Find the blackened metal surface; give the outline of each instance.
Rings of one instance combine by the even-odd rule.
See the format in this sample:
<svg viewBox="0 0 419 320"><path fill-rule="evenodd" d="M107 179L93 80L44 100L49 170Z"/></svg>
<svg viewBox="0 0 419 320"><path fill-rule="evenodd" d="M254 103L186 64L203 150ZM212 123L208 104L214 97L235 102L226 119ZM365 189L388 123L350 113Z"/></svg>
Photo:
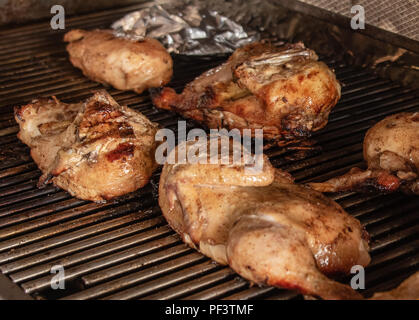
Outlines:
<svg viewBox="0 0 419 320"><path fill-rule="evenodd" d="M19 23L37 20L52 16L50 12L53 5L61 5L64 7L67 14L76 14L90 12L94 10L102 10L106 8L111 8L116 6L120 6L137 3L146 2L143 0L97 0L93 1L75 0L24 0L26 1L18 0L0 0L0 25L3 25L13 23Z"/></svg>
<svg viewBox="0 0 419 320"><path fill-rule="evenodd" d="M0 271L32 297L40 299L224 299L301 299L295 292L273 288L251 286L230 269L213 263L207 258L187 247L167 225L157 205L156 194L159 172L154 173L151 184L114 202L99 204L73 198L64 191L49 186L43 189L35 187L40 172L29 156L29 149L16 138L18 127L13 118L13 106L25 103L36 97L54 95L65 101L80 101L102 86L85 78L79 70L72 67L66 54L61 32L51 31L48 21L0 32ZM299 182L326 179L346 172L353 166L363 166L362 143L366 130L385 116L398 112L419 110L418 91L377 76L370 70L351 66L329 54L321 57L329 66L335 69L337 77L343 84L342 98L332 113L327 127L313 136L314 152L306 153L291 149L270 148L267 152L273 164L290 172ZM419 268L418 225L419 198L398 193L387 195L376 193L363 194L350 192L331 196L351 214L359 219L371 235L372 264L366 268L366 297L376 291L394 287ZM152 120L176 130L178 117L166 111L154 109L147 93L140 95L108 88L109 92L119 102L142 112ZM170 85L180 90L191 80L202 72L223 62L226 57L210 57L194 58L176 56L174 78ZM99 12L67 20L67 28L103 28L130 11L133 7ZM51 290L51 266L65 266L66 290ZM196 124L188 122L190 128Z"/></svg>
<svg viewBox="0 0 419 320"><path fill-rule="evenodd" d="M374 26L405 37L410 38L416 41L419 41L419 25L417 22L419 19L419 2L414 0L383 0L359 0L355 3L350 0L298 0L324 9L325 10L352 18L354 15L351 11L351 9L355 4L363 7L367 18L367 23Z"/></svg>

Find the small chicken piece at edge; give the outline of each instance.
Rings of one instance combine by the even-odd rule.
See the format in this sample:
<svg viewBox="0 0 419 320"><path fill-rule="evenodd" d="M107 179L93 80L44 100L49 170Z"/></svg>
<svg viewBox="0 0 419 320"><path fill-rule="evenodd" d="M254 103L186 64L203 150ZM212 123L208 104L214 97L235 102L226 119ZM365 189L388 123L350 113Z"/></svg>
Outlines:
<svg viewBox="0 0 419 320"><path fill-rule="evenodd" d="M147 38L141 41L134 41L129 39L117 37L114 35L112 30L97 30L87 31L79 29L74 29L65 34L64 41L70 43L66 46L70 56L71 63L76 67L82 70L85 76L97 82L110 84L117 89L122 90L131 90L140 93L149 88L163 86L169 82L173 73L173 62L171 56L158 40Z"/></svg>
<svg viewBox="0 0 419 320"><path fill-rule="evenodd" d="M406 279L397 287L391 290L382 292L376 292L369 300L419 300L419 272L417 272L412 275Z"/></svg>
<svg viewBox="0 0 419 320"><path fill-rule="evenodd" d="M389 116L380 121L368 130L365 137L363 145L363 154L368 166L367 170L362 170L358 168L353 168L347 173L337 177L332 178L324 182L313 182L307 184L312 188L321 192L336 192L352 190L361 190L367 187L373 187L384 192L392 192L400 190L408 194L414 194L419 195L419 112L412 113L404 112Z"/></svg>

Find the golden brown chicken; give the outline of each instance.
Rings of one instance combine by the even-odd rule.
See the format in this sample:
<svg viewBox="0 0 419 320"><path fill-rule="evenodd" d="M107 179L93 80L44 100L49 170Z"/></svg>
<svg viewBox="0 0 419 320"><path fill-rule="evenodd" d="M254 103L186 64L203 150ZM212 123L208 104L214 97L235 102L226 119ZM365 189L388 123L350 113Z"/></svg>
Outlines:
<svg viewBox="0 0 419 320"><path fill-rule="evenodd" d="M134 191L148 183L153 170L157 167L154 156L156 145L154 137L157 130L157 126L140 113L118 104L105 90L96 93L84 103L68 104L59 101L55 98L34 100L31 104L15 108L15 118L20 127L19 138L31 148L31 155L43 173L39 183L41 185L50 181L78 198L96 201L107 200Z"/></svg>
<svg viewBox="0 0 419 320"><path fill-rule="evenodd" d="M67 47L72 64L83 71L84 75L95 81L102 83L107 83L120 90L132 90L138 93L143 92L146 88L158 87L164 85L170 81L173 71L173 63L170 55L158 41L150 38L146 38L142 41L134 41L123 38L119 38L113 35L112 30L99 30L87 31L76 29L67 33L63 41L70 42Z"/></svg>
<svg viewBox="0 0 419 320"><path fill-rule="evenodd" d="M348 190L356 190L371 186L386 192L392 192L400 189L404 192L408 193L419 194L419 112L413 113L400 113L389 116L379 122L368 130L364 140L363 149L364 157L368 166L368 170L362 170L358 168L354 168L349 172L339 177L333 178L325 182L309 184L312 188L322 192L336 192Z"/></svg>
<svg viewBox="0 0 419 320"><path fill-rule="evenodd" d="M278 140L284 143L309 136L312 132L323 128L327 123L329 113L340 97L340 86L333 72L322 62L317 61L318 57L312 50L306 48L300 43L275 47L269 44L255 43L236 50L226 63L205 73L186 86L182 94L178 95L172 88L165 88L153 92L153 102L157 107L174 111L203 123L210 128L247 129L263 128L265 138Z"/></svg>
<svg viewBox="0 0 419 320"><path fill-rule="evenodd" d="M358 299L363 297L350 287L330 279L326 275L349 273L352 266L357 265L365 266L371 261L368 253L367 234L361 226L359 221L349 215L336 203L320 193L294 183L292 178L286 173L273 167L265 156L261 171L247 172L245 165L221 164L164 164L159 186L159 203L165 217L172 228L179 233L185 242L221 264L229 264L237 273L254 283L294 289L306 294L318 296L327 299ZM191 146L189 141L187 148Z"/></svg>

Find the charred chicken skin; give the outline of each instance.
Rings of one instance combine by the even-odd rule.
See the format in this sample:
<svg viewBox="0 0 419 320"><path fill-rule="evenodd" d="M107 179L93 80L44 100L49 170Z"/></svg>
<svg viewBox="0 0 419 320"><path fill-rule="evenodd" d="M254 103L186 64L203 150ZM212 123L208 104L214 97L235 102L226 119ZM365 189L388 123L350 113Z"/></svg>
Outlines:
<svg viewBox="0 0 419 320"><path fill-rule="evenodd" d="M309 184L312 188L322 192L336 192L350 190L357 190L370 186L377 188L385 192L392 192L398 190L408 193L419 195L419 112L411 113L400 113L389 116L379 122L367 131L363 145L363 154L368 166L368 170L362 170L358 168L354 168L349 172L339 177L333 178L324 182Z"/></svg>
<svg viewBox="0 0 419 320"><path fill-rule="evenodd" d="M162 86L169 82L172 76L173 70L173 64L171 56L159 42L155 39L147 38L142 41L133 41L128 39L115 37L111 30L98 30L88 31L76 29L67 33L64 38L64 41L69 42L67 49L72 64L83 71L84 75L93 80L102 83L107 83L120 90L131 90L140 93L149 88Z"/></svg>
<svg viewBox="0 0 419 320"><path fill-rule="evenodd" d="M263 129L265 138L285 142L301 139L322 128L327 124L329 113L340 97L340 86L333 72L322 62L317 61L318 57L312 50L305 48L302 43L290 44L279 47L261 43L255 43L236 50L226 63L206 72L187 85L182 94L177 94L172 88L164 88L158 91L154 90L152 94L154 103L157 107L177 112L184 116L198 121L211 128Z"/></svg>
<svg viewBox="0 0 419 320"><path fill-rule="evenodd" d="M156 146L154 137L157 130L157 126L140 113L118 104L105 90L96 93L84 103L68 104L59 101L55 98L34 100L31 104L15 108L15 118L20 127L19 139L31 148L31 156L43 173L39 182L40 186L51 181L57 186L68 191L71 195L83 199L95 201L107 200L136 190L147 184L152 173L157 166L155 162L154 154Z"/></svg>
<svg viewBox="0 0 419 320"><path fill-rule="evenodd" d="M299 290L303 293L327 299L361 299L361 295L348 286L329 279L326 275L349 273L353 265L366 266L370 260L367 241L368 236L361 226L359 221L349 215L335 202L319 193L306 187L295 184L289 174L273 167L265 156L263 170L251 174L245 171L245 166L210 164L164 164L159 186L159 204L165 217L170 225L183 239L186 243L221 264L227 264L243 277L259 285L268 285Z"/></svg>

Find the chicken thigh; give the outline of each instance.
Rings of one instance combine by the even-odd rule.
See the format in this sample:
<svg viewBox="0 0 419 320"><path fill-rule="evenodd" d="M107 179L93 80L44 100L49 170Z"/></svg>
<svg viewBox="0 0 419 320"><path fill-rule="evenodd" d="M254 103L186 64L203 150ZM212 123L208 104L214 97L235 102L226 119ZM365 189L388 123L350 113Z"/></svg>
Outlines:
<svg viewBox="0 0 419 320"><path fill-rule="evenodd" d="M264 157L263 169L252 173L246 172L246 167L238 165L206 164L164 164L159 186L159 203L165 217L172 228L179 233L186 243L221 264L227 264L239 274L254 283L296 289L303 293L317 296L327 299L357 299L362 297L350 287L330 279L325 275L347 274L354 265L366 266L370 260L367 241L368 236L361 226L359 221L349 215L336 203L320 193L294 183L290 175L280 170L273 168L268 159Z"/></svg>
<svg viewBox="0 0 419 320"><path fill-rule="evenodd" d="M142 92L146 89L153 87L159 87L169 82L173 72L173 63L170 55L158 41L150 38L146 38L142 41L134 41L123 38L119 38L113 35L112 30L98 30L88 31L76 29L67 33L63 40L70 43L66 47L69 53L72 64L83 71L84 75L93 80L102 83L107 83L120 90L132 90L138 93Z"/></svg>
<svg viewBox="0 0 419 320"><path fill-rule="evenodd" d="M406 112L392 115L385 118L369 129L365 137L363 147L363 154L368 166L368 170L362 170L358 168L354 168L349 172L339 177L333 178L327 181L318 183L308 183L312 188L322 192L335 192L349 190L357 190L367 186L372 186L386 192L392 192L399 189L406 193L419 194L419 112L411 113Z"/></svg>
<svg viewBox="0 0 419 320"><path fill-rule="evenodd" d="M152 91L153 102L157 107L174 111L200 122L211 128L264 129L264 138L273 139L285 144L291 141L301 139L322 128L327 124L329 113L340 97L340 86L333 72L322 62L317 61L318 57L312 50L305 48L302 43L290 44L278 47L269 44L255 43L236 50L226 63L206 72L187 85L182 94L177 94L171 87Z"/></svg>
<svg viewBox="0 0 419 320"><path fill-rule="evenodd" d="M20 127L19 138L31 148L31 155L43 173L39 182L40 186L51 181L57 186L66 190L72 195L82 199L97 201L110 199L136 190L147 184L152 173L157 166L155 161L154 154L156 148L155 135L157 131L157 126L140 113L119 104L104 90L96 93L84 103L70 104L62 103L55 98L34 100L31 104L15 108L15 118Z"/></svg>

